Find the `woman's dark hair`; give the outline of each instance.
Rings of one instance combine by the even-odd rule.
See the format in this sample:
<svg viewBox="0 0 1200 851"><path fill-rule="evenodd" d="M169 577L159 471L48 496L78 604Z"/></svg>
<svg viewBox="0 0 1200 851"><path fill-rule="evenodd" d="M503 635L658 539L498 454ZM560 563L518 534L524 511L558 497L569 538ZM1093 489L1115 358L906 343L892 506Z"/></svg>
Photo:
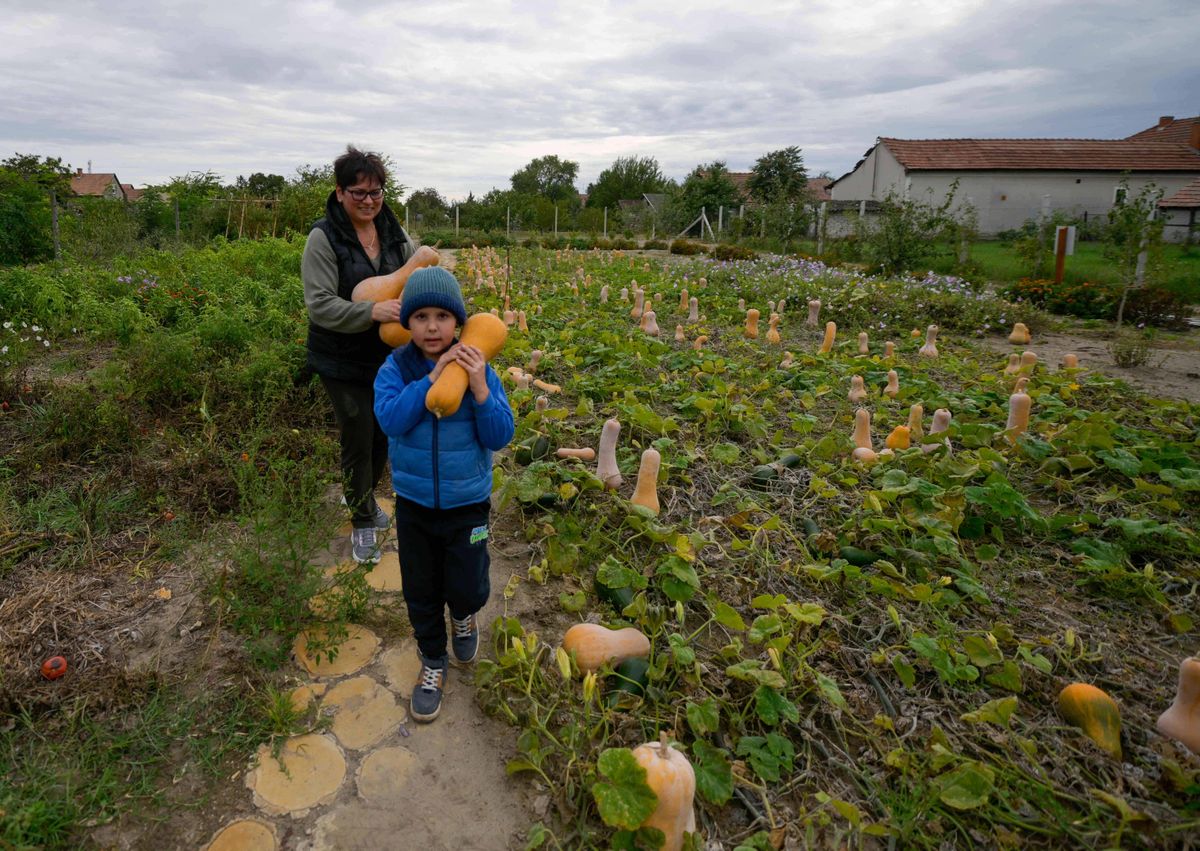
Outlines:
<svg viewBox="0 0 1200 851"><path fill-rule="evenodd" d="M381 187L386 186L387 176L386 167L381 156L374 152L363 152L348 144L346 152L334 160L334 176L338 188L345 189L363 179L376 178Z"/></svg>

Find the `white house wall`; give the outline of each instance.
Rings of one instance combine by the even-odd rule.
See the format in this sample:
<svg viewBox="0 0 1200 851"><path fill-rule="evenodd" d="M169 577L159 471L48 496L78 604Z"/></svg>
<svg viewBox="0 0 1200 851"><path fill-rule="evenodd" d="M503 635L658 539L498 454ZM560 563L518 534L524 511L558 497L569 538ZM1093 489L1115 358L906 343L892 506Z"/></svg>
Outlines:
<svg viewBox="0 0 1200 851"><path fill-rule="evenodd" d="M882 200L892 190L902 194L904 186L904 169L886 147L877 144L860 165L850 174L840 179L830 190L832 200Z"/></svg>

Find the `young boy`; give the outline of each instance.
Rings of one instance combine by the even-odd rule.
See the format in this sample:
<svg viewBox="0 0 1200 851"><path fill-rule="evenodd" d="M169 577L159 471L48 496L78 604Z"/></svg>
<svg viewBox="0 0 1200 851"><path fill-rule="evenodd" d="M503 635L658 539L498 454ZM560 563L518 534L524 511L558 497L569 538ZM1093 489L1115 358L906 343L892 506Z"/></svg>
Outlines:
<svg viewBox="0 0 1200 851"><path fill-rule="evenodd" d="M476 660L480 630L475 617L490 595L488 537L493 452L506 446L514 435L514 418L500 381L477 348L457 342L456 331L467 319L459 281L443 267L431 266L413 271L403 293L399 322L412 333L411 343L394 351L382 364L375 381L375 416L387 437L396 499L396 524L404 597L423 665L411 698L411 715L419 722L433 721L440 710L448 660L463 666ZM450 363L458 363L469 376L469 388L457 413L438 419L425 408L426 393ZM445 609L449 607L453 628L448 659Z"/></svg>

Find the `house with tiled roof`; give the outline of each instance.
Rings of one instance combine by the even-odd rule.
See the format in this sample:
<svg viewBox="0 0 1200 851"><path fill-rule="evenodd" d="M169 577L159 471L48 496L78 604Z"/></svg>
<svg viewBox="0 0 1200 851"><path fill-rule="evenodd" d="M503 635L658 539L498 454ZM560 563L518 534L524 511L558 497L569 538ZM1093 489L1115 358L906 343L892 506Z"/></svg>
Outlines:
<svg viewBox="0 0 1200 851"><path fill-rule="evenodd" d="M114 173L84 173L81 167L70 178L72 192L77 196L84 197L100 197L118 200L127 200L125 189Z"/></svg>
<svg viewBox="0 0 1200 851"><path fill-rule="evenodd" d="M1189 241L1193 242L1200 241L1200 176L1174 194L1162 199L1159 204L1164 223L1164 238L1170 241L1179 242Z"/></svg>
<svg viewBox="0 0 1200 851"><path fill-rule="evenodd" d="M881 136L852 170L835 180L829 188L833 201L881 200L892 194L941 202L957 179L957 200L969 202L976 210L981 234L990 235L1019 226L1047 211L1061 211L1083 220L1105 215L1118 200L1122 179L1127 180L1128 191L1135 194L1152 182L1168 199L1200 177L1200 116L1178 120L1165 115L1157 125L1122 139L900 139ZM1167 238L1182 239L1187 228L1167 228Z"/></svg>
<svg viewBox="0 0 1200 851"><path fill-rule="evenodd" d="M726 172L728 176L734 185L740 198L747 204L751 203L751 195L748 184L753 172ZM832 180L824 177L817 177L807 179L809 192L812 199L817 202L831 200L828 191L828 187Z"/></svg>

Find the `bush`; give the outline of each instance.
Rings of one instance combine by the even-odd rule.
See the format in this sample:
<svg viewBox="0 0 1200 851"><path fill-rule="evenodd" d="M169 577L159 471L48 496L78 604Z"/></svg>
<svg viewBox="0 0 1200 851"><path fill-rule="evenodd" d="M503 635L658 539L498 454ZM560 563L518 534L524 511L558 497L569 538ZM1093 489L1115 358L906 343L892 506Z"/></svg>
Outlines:
<svg viewBox="0 0 1200 851"><path fill-rule="evenodd" d="M751 260L757 258L757 252L750 248L734 244L726 243L721 243L714 246L711 251L711 256L715 259L723 261L738 260Z"/></svg>
<svg viewBox="0 0 1200 851"><path fill-rule="evenodd" d="M642 250L668 250L668 243L662 240L656 239L652 239L650 240L646 240L642 245Z"/></svg>
<svg viewBox="0 0 1200 851"><path fill-rule="evenodd" d="M1023 278L1006 289L1003 295L1014 300L1024 300L1050 312L1087 319L1115 320L1121 291L1120 285L1086 282L1057 284L1049 280ZM1184 327L1189 309L1186 300L1174 292L1155 285L1129 291L1124 318L1132 322L1163 327Z"/></svg>
<svg viewBox="0 0 1200 851"><path fill-rule="evenodd" d="M1134 323L1181 330L1187 327L1187 319L1190 313L1187 299L1179 293L1157 286L1148 286L1129 291L1125 311L1125 319Z"/></svg>
<svg viewBox="0 0 1200 851"><path fill-rule="evenodd" d="M626 251L633 250L638 250L640 246L636 240L624 236L611 239L613 249Z"/></svg>
<svg viewBox="0 0 1200 851"><path fill-rule="evenodd" d="M677 239L670 242L669 253L690 256L704 253L704 247L699 243L690 240L682 239Z"/></svg>

